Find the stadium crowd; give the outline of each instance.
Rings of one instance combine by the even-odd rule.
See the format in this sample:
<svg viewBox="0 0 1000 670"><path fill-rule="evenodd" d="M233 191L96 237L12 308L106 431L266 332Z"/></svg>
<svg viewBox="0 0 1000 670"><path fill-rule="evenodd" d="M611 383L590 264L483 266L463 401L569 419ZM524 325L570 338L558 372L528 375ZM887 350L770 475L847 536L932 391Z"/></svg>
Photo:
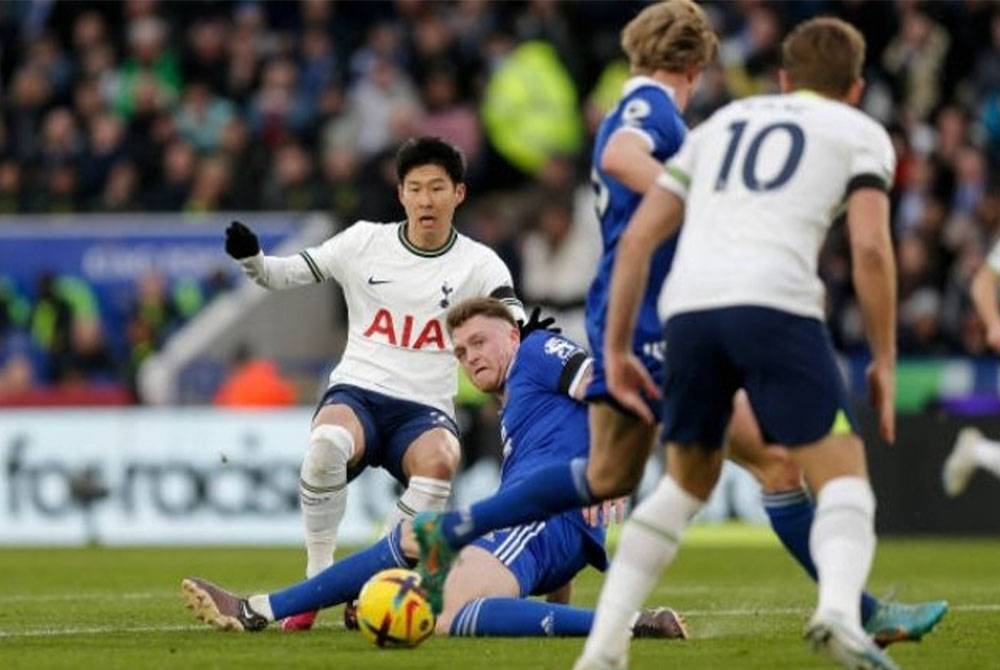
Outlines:
<svg viewBox="0 0 1000 670"><path fill-rule="evenodd" d="M509 265L525 303L547 306L572 325L579 317L600 246L589 198L589 150L594 131L628 73L617 42L620 28L645 3L528 1L264 2L164 2L129 0L122 3L52 2L0 3L0 215L88 212L211 212L267 210L324 210L345 224L357 219L400 220L392 161L401 139L424 134L445 136L468 157L470 199L458 213L459 229L493 247ZM968 297L968 283L1000 225L1000 10L986 2L943 3L830 1L744 2L705 3L721 37L720 58L708 71L688 115L692 126L732 98L775 91L780 42L788 26L817 13L836 14L857 26L868 40L864 109L889 128L900 161L892 197L900 292L899 341L901 355L985 354L984 338ZM137 282L123 349L108 347L102 334L101 306L77 279L43 275L28 287L5 280L0 266L0 331L6 363L0 363L0 392L82 379L131 383L137 366L224 284L223 278L198 278L199 286L166 286L154 275ZM829 320L837 345L848 352L862 348L862 321L853 296L843 226L835 227L820 262L828 286ZM35 357L11 356L27 347Z"/></svg>

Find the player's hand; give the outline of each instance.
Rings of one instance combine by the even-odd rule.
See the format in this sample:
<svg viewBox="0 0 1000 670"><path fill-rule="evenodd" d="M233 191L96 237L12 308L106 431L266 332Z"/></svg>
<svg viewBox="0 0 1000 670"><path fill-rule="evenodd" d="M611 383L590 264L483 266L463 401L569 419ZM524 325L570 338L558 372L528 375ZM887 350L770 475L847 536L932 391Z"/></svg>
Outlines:
<svg viewBox="0 0 1000 670"><path fill-rule="evenodd" d="M657 422L643 395L656 401L662 396L660 391L642 362L632 353L607 352L605 364L608 387L611 394L623 407L639 416L647 424L653 425Z"/></svg>
<svg viewBox="0 0 1000 670"><path fill-rule="evenodd" d="M532 310L527 321L518 321L518 327L520 332L520 336L522 341L529 335L534 332L540 330L545 330L557 334L562 332L560 327L555 326L555 318L551 316L541 318L541 308L536 306Z"/></svg>
<svg viewBox="0 0 1000 670"><path fill-rule="evenodd" d="M895 364L889 363L872 362L866 372L871 404L878 414L879 430L881 437L890 444L895 441Z"/></svg>
<svg viewBox="0 0 1000 670"><path fill-rule="evenodd" d="M611 500L607 500L589 507L583 508L582 512L585 520L590 526L595 527L602 525L606 527L613 522L621 524L624 521L626 497Z"/></svg>
<svg viewBox="0 0 1000 670"><path fill-rule="evenodd" d="M225 251L232 257L237 260L255 256L260 252L260 246L257 236L250 229L240 222L233 220L225 232Z"/></svg>
<svg viewBox="0 0 1000 670"><path fill-rule="evenodd" d="M989 347L995 352L1000 353L1000 324L997 324L988 328L986 332L986 341Z"/></svg>

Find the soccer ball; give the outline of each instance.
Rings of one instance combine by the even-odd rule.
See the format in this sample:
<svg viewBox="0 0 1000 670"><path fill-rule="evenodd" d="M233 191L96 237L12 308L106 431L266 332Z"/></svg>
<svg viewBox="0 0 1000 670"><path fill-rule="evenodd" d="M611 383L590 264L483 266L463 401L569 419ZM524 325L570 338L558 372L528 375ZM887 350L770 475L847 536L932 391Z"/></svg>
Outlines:
<svg viewBox="0 0 1000 670"><path fill-rule="evenodd" d="M414 571L397 568L382 571L373 576L362 588L358 598L357 621L362 634L378 647L416 647L434 633L435 618L421 584L421 577Z"/></svg>

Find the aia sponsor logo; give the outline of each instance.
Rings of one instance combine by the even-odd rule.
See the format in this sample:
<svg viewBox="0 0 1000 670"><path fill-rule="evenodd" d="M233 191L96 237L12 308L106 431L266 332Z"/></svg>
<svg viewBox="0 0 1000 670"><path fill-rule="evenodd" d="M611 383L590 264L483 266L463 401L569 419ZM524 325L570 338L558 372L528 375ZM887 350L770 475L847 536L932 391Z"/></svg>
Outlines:
<svg viewBox="0 0 1000 670"><path fill-rule="evenodd" d="M441 350L446 348L442 327L437 319L431 319L421 325L414 316L409 314L394 318L393 314L387 309L381 308L377 312L363 334L367 338L380 340L392 345L418 350L426 348Z"/></svg>

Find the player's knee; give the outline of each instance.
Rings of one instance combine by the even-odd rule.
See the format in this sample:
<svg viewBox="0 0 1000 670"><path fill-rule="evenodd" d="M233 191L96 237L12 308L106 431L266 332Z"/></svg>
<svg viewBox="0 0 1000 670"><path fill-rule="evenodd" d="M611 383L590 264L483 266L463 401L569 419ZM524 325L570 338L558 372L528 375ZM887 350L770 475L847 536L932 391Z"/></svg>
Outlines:
<svg viewBox="0 0 1000 670"><path fill-rule="evenodd" d="M795 489L802 485L802 471L792 457L791 452L786 448L778 446L769 446L749 453L741 453L739 458L733 458L737 462L751 472L761 485L765 492L777 492Z"/></svg>
<svg viewBox="0 0 1000 670"><path fill-rule="evenodd" d="M602 500L628 495L637 487L644 471L640 468L632 467L628 464L598 464L591 460L588 464L587 479L590 490L595 499Z"/></svg>
<svg viewBox="0 0 1000 670"><path fill-rule="evenodd" d="M325 424L315 427L311 433L308 447L302 465L301 473L303 480L312 481L318 478L336 476L342 473L346 474L346 468L355 450L355 442L350 432L342 426Z"/></svg>
<svg viewBox="0 0 1000 670"><path fill-rule="evenodd" d="M423 445L413 460L413 465L409 473L410 477L419 476L439 480L449 481L453 479L458 469L460 461L460 452L456 442L452 440L440 440L430 445Z"/></svg>

